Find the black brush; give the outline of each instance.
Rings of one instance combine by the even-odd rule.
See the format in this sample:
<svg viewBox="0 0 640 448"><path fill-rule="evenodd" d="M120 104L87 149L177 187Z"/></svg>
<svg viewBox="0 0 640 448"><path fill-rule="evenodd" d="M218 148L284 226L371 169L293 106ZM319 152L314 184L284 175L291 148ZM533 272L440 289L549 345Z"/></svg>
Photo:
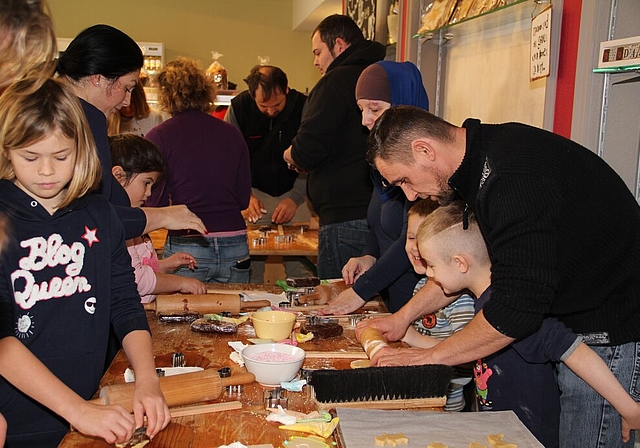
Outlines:
<svg viewBox="0 0 640 448"><path fill-rule="evenodd" d="M313 387L317 401L323 403L388 400L399 400L442 397L446 395L449 383L454 374L453 367L442 365L419 365L415 366L389 367L375 367L341 370L315 370L310 373L310 383Z"/></svg>

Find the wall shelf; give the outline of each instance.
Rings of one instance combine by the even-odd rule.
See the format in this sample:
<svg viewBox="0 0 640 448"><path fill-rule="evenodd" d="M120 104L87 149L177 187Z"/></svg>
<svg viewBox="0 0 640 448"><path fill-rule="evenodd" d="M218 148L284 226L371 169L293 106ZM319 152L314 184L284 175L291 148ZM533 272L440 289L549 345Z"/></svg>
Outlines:
<svg viewBox="0 0 640 448"><path fill-rule="evenodd" d="M618 73L629 73L636 72L640 73L640 64L635 64L633 65L623 66L617 67L601 68L597 68L593 69L593 73L611 73L609 74Z"/></svg>
<svg viewBox="0 0 640 448"><path fill-rule="evenodd" d="M486 29L493 28L508 23L521 20L527 16L531 17L537 7L540 6L544 7L547 5L539 5L535 0L516 0L515 2L496 8L476 16L468 18L452 24L448 24L425 33L416 34L412 37L421 39L421 43L431 40L440 34L452 38L456 32L466 34L475 32Z"/></svg>

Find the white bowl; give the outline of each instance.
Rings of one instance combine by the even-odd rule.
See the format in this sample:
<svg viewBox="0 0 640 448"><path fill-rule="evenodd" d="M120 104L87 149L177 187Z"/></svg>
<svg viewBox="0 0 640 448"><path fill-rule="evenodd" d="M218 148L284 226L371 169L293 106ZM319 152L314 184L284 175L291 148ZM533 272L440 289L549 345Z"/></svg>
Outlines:
<svg viewBox="0 0 640 448"><path fill-rule="evenodd" d="M297 375L303 363L305 356L305 351L298 347L286 344L271 343L267 344L259 344L246 347L240 352L246 368L249 372L254 374L257 382L265 386L274 387L280 386L280 383L290 381ZM255 356L276 358L284 356L292 360L279 361L275 360L260 360L255 358ZM265 352L267 355L260 355Z"/></svg>

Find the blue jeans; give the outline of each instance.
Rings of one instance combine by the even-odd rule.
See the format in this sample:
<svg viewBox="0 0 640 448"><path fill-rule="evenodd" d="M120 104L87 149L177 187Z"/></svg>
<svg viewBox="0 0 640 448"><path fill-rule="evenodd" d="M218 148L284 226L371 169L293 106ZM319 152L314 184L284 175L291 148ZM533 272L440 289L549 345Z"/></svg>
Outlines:
<svg viewBox="0 0 640 448"><path fill-rule="evenodd" d="M561 448L600 448L633 447L635 435L632 430L629 444L623 444L621 440L621 419L617 412L598 394L589 386L572 372L564 363L559 363L558 368L558 384L561 391L560 444ZM640 401L640 358L639 354L640 343L633 342L622 345L609 347L601 346L590 346L594 351L600 355L620 382L625 390L629 392L635 401Z"/></svg>
<svg viewBox="0 0 640 448"><path fill-rule="evenodd" d="M368 225L366 219L357 220L325 225L320 226L318 236L318 256L317 273L319 278L324 279L342 278L341 270L350 258L361 256L364 249L369 231Z"/></svg>
<svg viewBox="0 0 640 448"><path fill-rule="evenodd" d="M198 266L193 272L185 267L179 268L175 273L182 276L196 278L206 283L216 282L225 283L248 283L249 279L250 256L246 235L228 237L175 237L167 236L163 251L163 257L168 257L178 252L187 252L197 260Z"/></svg>

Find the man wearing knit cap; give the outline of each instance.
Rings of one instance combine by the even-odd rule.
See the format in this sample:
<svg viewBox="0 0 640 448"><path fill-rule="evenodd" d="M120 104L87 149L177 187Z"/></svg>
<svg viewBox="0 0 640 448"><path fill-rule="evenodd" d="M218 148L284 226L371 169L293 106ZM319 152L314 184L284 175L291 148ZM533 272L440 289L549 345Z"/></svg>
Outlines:
<svg viewBox="0 0 640 448"><path fill-rule="evenodd" d="M325 18L312 34L312 49L314 56L314 63L323 76L310 93L303 115L300 128L290 147L284 154L284 159L291 167L308 173L307 192L314 210L319 216L318 276L322 278L340 278L342 267L350 258L361 254L368 234L366 215L371 192L370 169L364 157L367 134L361 123L361 115L355 101L355 86L359 76L366 67L384 57L385 49L382 44L366 40L355 22L347 16L337 14Z"/></svg>

